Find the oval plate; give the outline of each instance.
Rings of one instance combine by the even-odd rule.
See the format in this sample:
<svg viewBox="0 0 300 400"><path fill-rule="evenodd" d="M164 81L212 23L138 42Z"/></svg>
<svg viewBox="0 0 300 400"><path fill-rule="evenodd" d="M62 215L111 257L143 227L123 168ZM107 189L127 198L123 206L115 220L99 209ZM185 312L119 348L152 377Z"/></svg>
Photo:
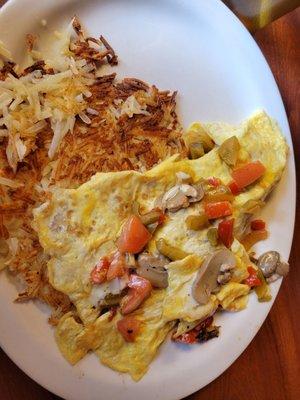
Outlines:
<svg viewBox="0 0 300 400"><path fill-rule="evenodd" d="M120 63L116 70L120 77L133 76L155 84L162 89L179 90L178 107L184 126L195 120L237 123L259 108L263 108L279 122L291 149L287 168L279 185L271 197L263 213L271 233L268 240L258 246L258 250L276 249L288 260L292 240L295 206L295 170L290 133L284 107L273 76L264 58L251 36L231 12L219 0L155 0L151 1L93 0L78 1L72 0L21 0L10 0L0 11L0 37L13 52L16 57L21 57L25 33L36 32L42 34L41 19L46 19L48 33L67 24L75 13L92 36L103 34L113 46L119 56ZM144 378L136 384L127 376L115 372L101 365L93 354L88 356L74 367L70 367L60 354L56 346L52 329L47 323L48 310L38 303L14 304L13 300L18 293L4 272L0 281L0 317L1 321L0 340L1 346L18 366L37 382L51 391L67 399L104 399L108 398L130 400L134 398L170 400L181 398L203 387L223 372L242 352L254 337L270 310L272 302L259 304L253 295L246 310L236 314L224 313L218 317L217 322L222 327L220 337L203 345L187 347L166 341ZM273 302L278 292L280 282L276 282L272 286Z"/></svg>

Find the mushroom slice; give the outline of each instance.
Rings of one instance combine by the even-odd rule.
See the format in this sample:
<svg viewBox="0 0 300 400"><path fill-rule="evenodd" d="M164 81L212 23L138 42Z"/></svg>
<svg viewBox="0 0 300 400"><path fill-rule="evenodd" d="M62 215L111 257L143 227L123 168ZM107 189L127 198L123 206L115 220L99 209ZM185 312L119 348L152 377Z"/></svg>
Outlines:
<svg viewBox="0 0 300 400"><path fill-rule="evenodd" d="M155 203L155 207L157 207L164 211L166 209L171 212L175 212L183 208L187 208L190 203L201 201L204 196L204 190L201 184L191 185L186 183L182 183L174 186L170 189L162 196L157 199Z"/></svg>
<svg viewBox="0 0 300 400"><path fill-rule="evenodd" d="M201 200L204 196L204 191L202 185L200 184L195 185L181 184L180 187L179 186L181 192L188 197L189 202L197 202Z"/></svg>
<svg viewBox="0 0 300 400"><path fill-rule="evenodd" d="M223 285L227 283L228 283L232 276L233 275L229 272L224 272L226 273L220 274L218 275L217 280L217 281L219 285Z"/></svg>
<svg viewBox="0 0 300 400"><path fill-rule="evenodd" d="M189 197L189 202L191 203L201 201L203 199L205 192L204 194L204 190L202 184L198 183L200 184L193 185L193 187L196 191L197 192L196 196L192 197Z"/></svg>
<svg viewBox="0 0 300 400"><path fill-rule="evenodd" d="M280 278L280 275L276 273L275 273L270 276L271 277L266 278L266 282L269 284L274 282Z"/></svg>
<svg viewBox="0 0 300 400"><path fill-rule="evenodd" d="M286 276L288 274L289 270L289 264L286 262L281 261L281 262L277 264L276 273L277 274L281 276Z"/></svg>
<svg viewBox="0 0 300 400"><path fill-rule="evenodd" d="M269 251L264 253L259 257L257 261L257 265L268 283L272 283L278 279L282 276L286 276L289 271L289 264L286 262L280 260L280 254L276 251Z"/></svg>
<svg viewBox="0 0 300 400"><path fill-rule="evenodd" d="M280 261L280 255L278 252L274 251L269 251L264 253L258 258L257 265L261 270L263 274L266 278L270 277L273 273L275 273L277 266Z"/></svg>
<svg viewBox="0 0 300 400"><path fill-rule="evenodd" d="M141 253L138 258L138 265L137 274L149 280L154 287L162 288L166 288L168 285L168 273L164 267L168 264L167 260L161 257L154 256L147 253Z"/></svg>
<svg viewBox="0 0 300 400"><path fill-rule="evenodd" d="M187 208L189 205L189 201L187 196L180 190L180 186L176 185L166 192L163 197L161 203L162 203L162 207L163 209L167 209L172 212L176 212L182 208Z"/></svg>
<svg viewBox="0 0 300 400"><path fill-rule="evenodd" d="M217 278L217 281L219 285L223 285L229 282L232 277L232 270L234 269L235 265L229 264L224 264L226 263L222 264L220 268L220 272Z"/></svg>
<svg viewBox="0 0 300 400"><path fill-rule="evenodd" d="M178 179L179 184L184 183L188 184L192 183L192 177L188 174L182 171L180 171L176 173L177 181Z"/></svg>
<svg viewBox="0 0 300 400"><path fill-rule="evenodd" d="M198 194L196 189L192 186L188 184L181 184L179 187L180 191L185 195L188 197L196 197L197 195Z"/></svg>
<svg viewBox="0 0 300 400"><path fill-rule="evenodd" d="M187 208L189 205L189 201L187 197L180 191L173 197L173 198L168 200L167 205L167 209L172 212L175 212L181 209L182 208Z"/></svg>
<svg viewBox="0 0 300 400"><path fill-rule="evenodd" d="M167 201L171 199L180 191L180 186L178 185L176 185L172 187L166 192L164 194L161 201L163 202L161 203L166 203Z"/></svg>
<svg viewBox="0 0 300 400"><path fill-rule="evenodd" d="M198 272L193 284L192 289L192 295L195 300L200 304L204 305L208 302L211 294L218 286L218 281L217 281L222 265L230 266L230 270L236 266L236 261L235 257L231 251L227 249L222 249L215 252L211 255L207 256Z"/></svg>

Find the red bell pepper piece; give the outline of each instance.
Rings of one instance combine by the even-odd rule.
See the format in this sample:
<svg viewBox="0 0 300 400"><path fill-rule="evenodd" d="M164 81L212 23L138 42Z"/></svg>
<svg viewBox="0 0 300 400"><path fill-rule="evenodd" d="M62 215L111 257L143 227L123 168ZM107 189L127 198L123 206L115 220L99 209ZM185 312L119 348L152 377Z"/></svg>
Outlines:
<svg viewBox="0 0 300 400"><path fill-rule="evenodd" d="M221 182L222 181L218 178L214 177L210 177L208 178L207 179L207 183L208 181L209 185L216 187L220 186Z"/></svg>
<svg viewBox="0 0 300 400"><path fill-rule="evenodd" d="M251 221L251 229L256 231L259 230L264 230L266 225L264 221L260 219L256 219L256 220Z"/></svg>
<svg viewBox="0 0 300 400"><path fill-rule="evenodd" d="M219 202L211 203L206 203L204 206L205 214L207 215L208 219L215 219L231 215L232 213L232 207L229 201L220 201Z"/></svg>
<svg viewBox="0 0 300 400"><path fill-rule="evenodd" d="M232 176L233 180L235 181L239 189L242 189L247 186L253 183L263 175L266 169L264 165L259 161L253 161L255 162L250 162L234 170L233 169Z"/></svg>
<svg viewBox="0 0 300 400"><path fill-rule="evenodd" d="M251 266L250 265L247 269L249 274L248 278L245 279L245 284L246 284L251 287L256 287L261 285L262 283L260 279L258 278L257 271Z"/></svg>
<svg viewBox="0 0 300 400"><path fill-rule="evenodd" d="M231 191L232 194L234 195L238 195L240 192L240 190L236 182L234 181L233 181L229 183L228 186Z"/></svg>
<svg viewBox="0 0 300 400"><path fill-rule="evenodd" d="M228 220L224 220L219 223L218 228L218 236L222 243L228 248L230 248L232 244L234 239L233 234L234 219L230 219Z"/></svg>

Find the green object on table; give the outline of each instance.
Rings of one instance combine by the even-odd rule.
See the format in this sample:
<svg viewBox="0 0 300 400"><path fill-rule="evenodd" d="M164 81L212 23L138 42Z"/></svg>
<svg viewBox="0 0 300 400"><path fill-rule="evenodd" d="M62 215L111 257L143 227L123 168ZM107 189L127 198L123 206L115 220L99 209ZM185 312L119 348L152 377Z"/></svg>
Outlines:
<svg viewBox="0 0 300 400"><path fill-rule="evenodd" d="M259 29L285 14L300 6L300 0L222 0L239 18L249 30L249 31L254 32Z"/></svg>

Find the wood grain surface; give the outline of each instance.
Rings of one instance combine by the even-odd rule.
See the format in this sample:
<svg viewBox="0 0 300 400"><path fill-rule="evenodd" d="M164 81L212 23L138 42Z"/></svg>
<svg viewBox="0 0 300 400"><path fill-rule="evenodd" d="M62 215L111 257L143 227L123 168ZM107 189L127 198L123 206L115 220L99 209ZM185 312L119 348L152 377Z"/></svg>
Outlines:
<svg viewBox="0 0 300 400"><path fill-rule="evenodd" d="M198 392L188 397L188 400L294 400L300 399L300 304L300 271L299 267L300 253L300 232L299 189L298 185L297 198L297 210L294 240L290 258L291 270L289 276L285 279L274 305L267 319L251 344L231 367L213 382ZM300 77L300 49L299 45L300 29L300 8L294 11L256 33L255 38L270 65L279 86L285 105L293 138L297 171L300 175L300 113L299 109ZM28 377L0 350L0 399L5 400L54 400L60 399L44 389Z"/></svg>

